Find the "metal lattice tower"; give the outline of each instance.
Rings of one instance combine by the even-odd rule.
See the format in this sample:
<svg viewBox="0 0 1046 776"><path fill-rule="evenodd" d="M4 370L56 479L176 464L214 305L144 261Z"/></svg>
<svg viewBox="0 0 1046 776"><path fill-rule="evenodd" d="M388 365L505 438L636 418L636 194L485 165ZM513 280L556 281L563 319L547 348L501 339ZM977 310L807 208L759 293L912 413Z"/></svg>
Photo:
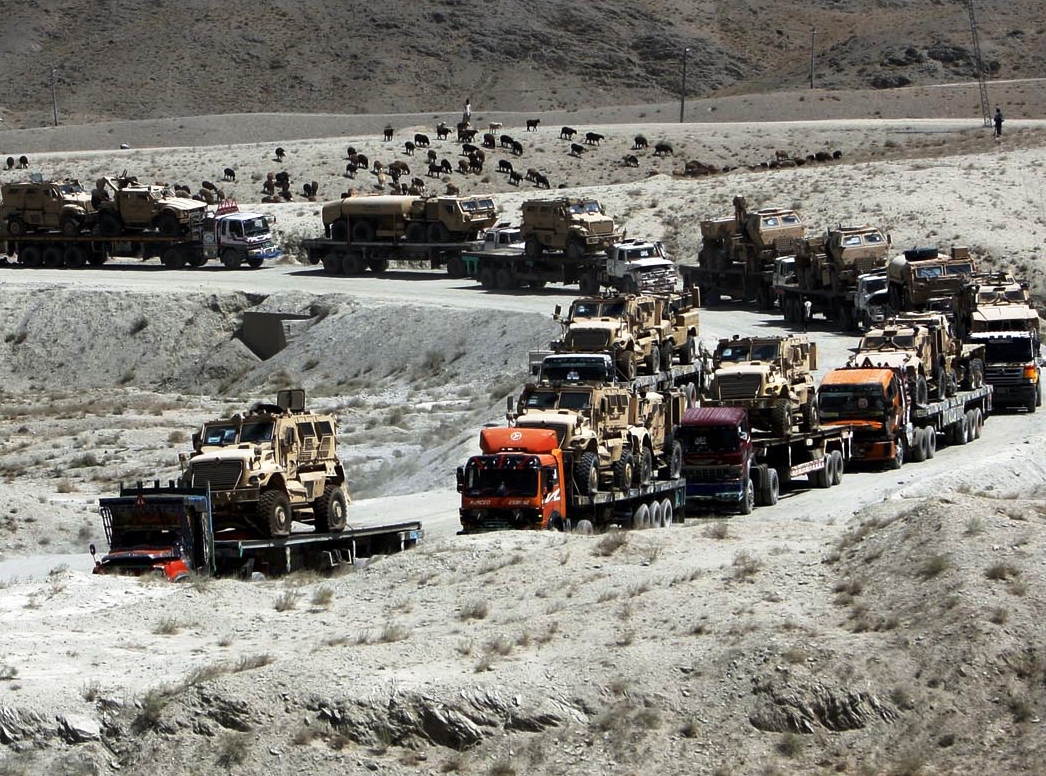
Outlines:
<svg viewBox="0 0 1046 776"><path fill-rule="evenodd" d="M981 52L978 30L974 9L973 0L965 0L969 16L970 26L978 79L983 121L984 127L992 126L992 116L988 97L986 75L986 67Z"/></svg>

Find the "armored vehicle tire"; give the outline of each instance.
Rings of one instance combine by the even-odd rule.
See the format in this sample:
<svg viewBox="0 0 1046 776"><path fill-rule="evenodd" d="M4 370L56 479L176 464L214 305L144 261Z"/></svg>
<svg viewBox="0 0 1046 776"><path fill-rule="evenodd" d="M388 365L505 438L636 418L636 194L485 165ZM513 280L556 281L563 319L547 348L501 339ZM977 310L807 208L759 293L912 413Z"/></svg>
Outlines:
<svg viewBox="0 0 1046 776"><path fill-rule="evenodd" d="M526 237L524 247L525 256L532 259L540 257L543 251L543 247L537 235L531 234Z"/></svg>
<svg viewBox="0 0 1046 776"><path fill-rule="evenodd" d="M903 439L897 439L895 446L895 454L889 463L889 468L892 470L896 470L901 469L905 461L905 444Z"/></svg>
<svg viewBox="0 0 1046 776"><path fill-rule="evenodd" d="M271 537L285 536L290 534L292 523L292 513L289 499L286 494L279 490L273 489L268 489L261 492L258 504L258 512L261 523Z"/></svg>
<svg viewBox="0 0 1046 776"><path fill-rule="evenodd" d="M326 484L323 495L313 503L315 526L316 532L341 532L347 525L347 501L341 487L331 484Z"/></svg>
<svg viewBox="0 0 1046 776"><path fill-rule="evenodd" d="M918 375L914 381L909 381L909 390L911 397L915 404L920 405L926 405L929 400L929 393L926 378L922 375Z"/></svg>
<svg viewBox="0 0 1046 776"><path fill-rule="evenodd" d="M371 222L364 220L359 220L354 223L352 227L352 239L356 242L366 242L374 240L375 236L375 227Z"/></svg>
<svg viewBox="0 0 1046 776"><path fill-rule="evenodd" d="M644 447L640 454L640 460L637 475L639 485L649 485L653 478L653 457L652 450L648 447Z"/></svg>
<svg viewBox="0 0 1046 776"><path fill-rule="evenodd" d="M632 516L632 528L636 530L644 530L650 527L650 511L647 504L640 504L634 508Z"/></svg>
<svg viewBox="0 0 1046 776"><path fill-rule="evenodd" d="M370 259L366 261L367 268L373 273L377 275L388 270L388 259Z"/></svg>
<svg viewBox="0 0 1046 776"><path fill-rule="evenodd" d="M697 347L696 338L692 335L688 335L684 344L678 351L681 365L689 365L695 362Z"/></svg>
<svg viewBox="0 0 1046 776"><path fill-rule="evenodd" d="M21 218L16 216L9 218L7 225L7 231L12 236L20 236L26 234L26 226L24 222Z"/></svg>
<svg viewBox="0 0 1046 776"><path fill-rule="evenodd" d="M833 485L837 485L841 484L843 478L845 467L845 462L842 453L838 450L833 450L830 455L834 463L833 478Z"/></svg>
<svg viewBox="0 0 1046 776"><path fill-rule="evenodd" d="M65 248L64 257L64 262L67 267L76 268L83 267L87 261L87 255L85 249L78 245L71 245Z"/></svg>
<svg viewBox="0 0 1046 776"><path fill-rule="evenodd" d="M568 240L566 247L566 255L570 260L577 261L584 257L586 250L585 243L579 239L576 238Z"/></svg>
<svg viewBox="0 0 1046 776"><path fill-rule="evenodd" d="M103 211L98 218L98 231L101 236L112 237L118 236L123 230L121 219L116 214L109 211Z"/></svg>
<svg viewBox="0 0 1046 776"><path fill-rule="evenodd" d="M742 499L740 500L738 510L740 515L749 515L753 512L755 505L755 495L753 482L749 479L746 485Z"/></svg>
<svg viewBox="0 0 1046 776"><path fill-rule="evenodd" d="M74 237L80 234L81 228L81 223L78 218L70 216L63 219L60 224L60 230L63 235L69 237Z"/></svg>
<svg viewBox="0 0 1046 776"><path fill-rule="evenodd" d="M160 234L167 236L177 236L181 234L181 226L176 215L170 211L164 211L156 218L156 227Z"/></svg>
<svg viewBox="0 0 1046 776"><path fill-rule="evenodd" d="M418 222L412 222L406 227L405 234L405 238L407 242L416 243L421 243L426 240L427 232L425 224Z"/></svg>
<svg viewBox="0 0 1046 776"><path fill-rule="evenodd" d="M243 257L241 253L237 250L230 248L224 251L221 255L222 264L229 269L237 269L241 266Z"/></svg>
<svg viewBox="0 0 1046 776"><path fill-rule="evenodd" d="M446 270L449 277L457 279L465 277L467 273L466 271L465 264L459 256L451 256L447 261L446 266Z"/></svg>
<svg viewBox="0 0 1046 776"><path fill-rule="evenodd" d="M773 406L771 412L771 421L772 431L775 436L786 436L790 434L792 426L792 409L790 401L786 398L782 398L777 400Z"/></svg>
<svg viewBox="0 0 1046 776"><path fill-rule="evenodd" d="M430 242L448 242L452 239L452 235L446 226L440 222L436 222L428 225L427 230L427 237Z"/></svg>
<svg viewBox="0 0 1046 776"><path fill-rule="evenodd" d="M346 219L339 219L330 224L330 236L332 240L343 242L348 242L348 225Z"/></svg>
<svg viewBox="0 0 1046 776"><path fill-rule="evenodd" d="M576 485L584 495L591 496L599 492L599 481L598 458L594 452L584 452L578 459L574 468L574 476Z"/></svg>
<svg viewBox="0 0 1046 776"><path fill-rule="evenodd" d="M584 296L590 296L598 294L600 290L600 285L598 275L594 272L584 272L579 278L579 291Z"/></svg>
<svg viewBox="0 0 1046 776"><path fill-rule="evenodd" d="M615 487L622 490L625 490L631 487L635 478L635 464L633 455L627 451L613 464L613 474Z"/></svg>
<svg viewBox="0 0 1046 776"><path fill-rule="evenodd" d="M502 290L511 290L517 286L511 270L508 266L499 266L495 273L495 284L497 289Z"/></svg>
<svg viewBox="0 0 1046 776"><path fill-rule="evenodd" d="M927 442L925 428L916 428L914 434L913 443L911 451L911 462L918 463L925 461L927 457Z"/></svg>
<svg viewBox="0 0 1046 776"><path fill-rule="evenodd" d="M667 474L669 479L677 479L681 474L683 459L682 445L670 434L666 439L665 449L666 451L665 456L668 461Z"/></svg>
<svg viewBox="0 0 1046 776"><path fill-rule="evenodd" d="M42 250L41 260L44 267L61 267L64 262L64 252L62 248L56 245L48 245Z"/></svg>
<svg viewBox="0 0 1046 776"><path fill-rule="evenodd" d="M666 498L667 499L662 500L660 505L661 511L661 527L666 529L671 527L674 520L674 508L671 500Z"/></svg>
<svg viewBox="0 0 1046 776"><path fill-rule="evenodd" d="M667 371L671 369L673 362L673 358L675 350L671 340L662 344L661 351L661 360L660 367L662 371Z"/></svg>
<svg viewBox="0 0 1046 776"><path fill-rule="evenodd" d="M485 265L480 268L478 276L479 281L482 287L489 290L495 288L496 282L495 272L493 267Z"/></svg>
<svg viewBox="0 0 1046 776"><path fill-rule="evenodd" d="M41 251L38 245L32 244L21 246L18 253L19 263L31 267L39 266L41 262Z"/></svg>
<svg viewBox="0 0 1046 776"><path fill-rule="evenodd" d="M653 344L644 361L645 366L648 372L652 374L656 374L660 368L661 360L661 355L659 346Z"/></svg>
<svg viewBox="0 0 1046 776"><path fill-rule="evenodd" d="M819 423L819 418L817 406L813 390L811 389L807 396L807 400L802 407L802 414L804 430L809 431L817 428Z"/></svg>
<svg viewBox="0 0 1046 776"><path fill-rule="evenodd" d="M634 380L637 374L637 358L634 351L623 351L618 356L616 362L617 369L621 374L625 380Z"/></svg>

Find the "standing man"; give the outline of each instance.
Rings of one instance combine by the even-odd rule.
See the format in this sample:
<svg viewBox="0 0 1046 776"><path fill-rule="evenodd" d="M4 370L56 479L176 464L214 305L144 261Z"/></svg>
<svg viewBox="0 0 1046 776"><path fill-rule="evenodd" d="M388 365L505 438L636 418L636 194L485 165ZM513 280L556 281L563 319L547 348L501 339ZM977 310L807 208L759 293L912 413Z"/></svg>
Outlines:
<svg viewBox="0 0 1046 776"><path fill-rule="evenodd" d="M996 107L993 120L994 124L994 138L1000 138L1002 134L1003 116L1000 108Z"/></svg>
<svg viewBox="0 0 1046 776"><path fill-rule="evenodd" d="M463 113L462 124L469 124L470 122L472 110L471 109L471 101L469 97L465 103Z"/></svg>
<svg viewBox="0 0 1046 776"><path fill-rule="evenodd" d="M803 300L802 311L802 332L807 334L809 321L812 316L812 303L808 298Z"/></svg>

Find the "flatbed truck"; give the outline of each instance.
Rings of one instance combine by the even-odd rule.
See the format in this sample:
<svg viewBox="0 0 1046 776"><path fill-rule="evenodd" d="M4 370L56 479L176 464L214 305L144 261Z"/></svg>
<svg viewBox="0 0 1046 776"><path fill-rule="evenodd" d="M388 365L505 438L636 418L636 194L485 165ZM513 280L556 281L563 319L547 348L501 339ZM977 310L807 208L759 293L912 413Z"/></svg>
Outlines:
<svg viewBox="0 0 1046 776"><path fill-rule="evenodd" d="M457 471L458 490L461 494L460 518L463 534L512 529L541 529L589 533L615 525L624 528L667 528L684 520L686 481L681 477L656 478L648 484L586 493L576 473L571 454L560 449L556 431L546 428L507 427L482 429L480 439L481 454L471 457Z"/></svg>
<svg viewBox="0 0 1046 776"><path fill-rule="evenodd" d="M109 546L109 552L99 559L94 544L90 548L95 560L95 573L156 574L170 581L182 581L193 575L249 577L253 571L274 577L301 569L330 570L346 564L354 564L358 559L397 552L414 546L424 537L420 521L403 521L363 527L348 527L341 532L319 533L310 531L271 539L254 538L235 531L214 531L210 490L155 483L151 486L121 487L120 496L99 499L99 508Z"/></svg>
<svg viewBox="0 0 1046 776"><path fill-rule="evenodd" d="M750 514L756 506L774 506L778 501L781 490L792 486L797 478L805 477L810 487L827 488L839 484L852 453L852 432L846 426L820 427L783 436L774 436L754 431L749 424L747 409L740 407L699 407L686 410L674 436L683 449L682 473L686 481L687 504L701 505L715 512L730 511L745 515Z"/></svg>
<svg viewBox="0 0 1046 776"><path fill-rule="evenodd" d="M818 394L820 420L826 426L848 426L854 430L853 457L855 461L879 464L897 470L906 462L920 462L934 457L939 445L964 445L979 438L983 423L992 410L993 387L989 384L957 391L954 395L927 403L917 403L909 393L909 384L901 368L854 365L835 369L824 375Z"/></svg>

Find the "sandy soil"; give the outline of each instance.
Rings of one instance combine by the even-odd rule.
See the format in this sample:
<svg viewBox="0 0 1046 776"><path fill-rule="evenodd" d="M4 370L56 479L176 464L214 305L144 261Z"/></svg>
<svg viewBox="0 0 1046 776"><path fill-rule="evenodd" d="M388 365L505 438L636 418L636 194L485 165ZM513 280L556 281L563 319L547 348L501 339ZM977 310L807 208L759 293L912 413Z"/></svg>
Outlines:
<svg viewBox="0 0 1046 776"><path fill-rule="evenodd" d="M0 566L0 713L4 770L9 773L320 772L449 773L902 773L1035 772L1043 755L1042 556L1044 415L1011 414L990 418L979 441L893 473L852 471L838 490L794 492L777 507L740 520L693 519L670 530L595 537L529 534L457 537L453 469L473 450L479 427L500 421L505 396L520 389L528 350L543 347L556 331L550 308L571 298L570 288L507 296L426 271L392 271L383 277L326 277L313 268L288 262L258 271L158 272L139 262L81 272L0 268L1 538L6 566ZM632 234L665 238L684 262L697 254L699 219L729 211L731 196L797 206L817 230L839 222L870 221L890 229L895 246L968 244L986 265L1018 268L1041 298L1046 215L1041 188L1042 128L1032 120L995 142L980 127L947 119L696 125L594 122L577 128L605 132L608 142L573 160L551 117L535 137L505 126L556 181L596 194ZM357 497L349 519L421 516L429 535L421 548L325 579L306 576L251 582L201 580L181 586L88 575L81 556L88 541L104 544L95 501L124 481L172 477L191 430L205 418L235 410L288 384L305 385L315 405L340 413L342 446ZM87 179L125 167L149 178L198 181L231 164L238 168L235 196L253 204L259 188L251 178L272 168L270 134L216 147L201 133L170 149L73 152L74 145L33 156L38 169ZM287 162L296 180L321 180L321 195L352 183L340 176L347 144L392 160L401 148L364 134L295 141ZM276 357L261 362L234 337L245 310L295 311L310 315ZM687 179L670 174L690 157L745 167L770 158L777 148L844 151L838 163ZM781 321L747 309L704 311L702 337L778 329ZM318 203L257 206L275 214L286 245L318 231ZM637 132L674 143L677 159L644 158L638 171L619 165ZM493 174L452 180L496 195L508 219L525 195ZM843 362L854 340L817 323L822 371ZM69 562L41 557L75 551Z"/></svg>

